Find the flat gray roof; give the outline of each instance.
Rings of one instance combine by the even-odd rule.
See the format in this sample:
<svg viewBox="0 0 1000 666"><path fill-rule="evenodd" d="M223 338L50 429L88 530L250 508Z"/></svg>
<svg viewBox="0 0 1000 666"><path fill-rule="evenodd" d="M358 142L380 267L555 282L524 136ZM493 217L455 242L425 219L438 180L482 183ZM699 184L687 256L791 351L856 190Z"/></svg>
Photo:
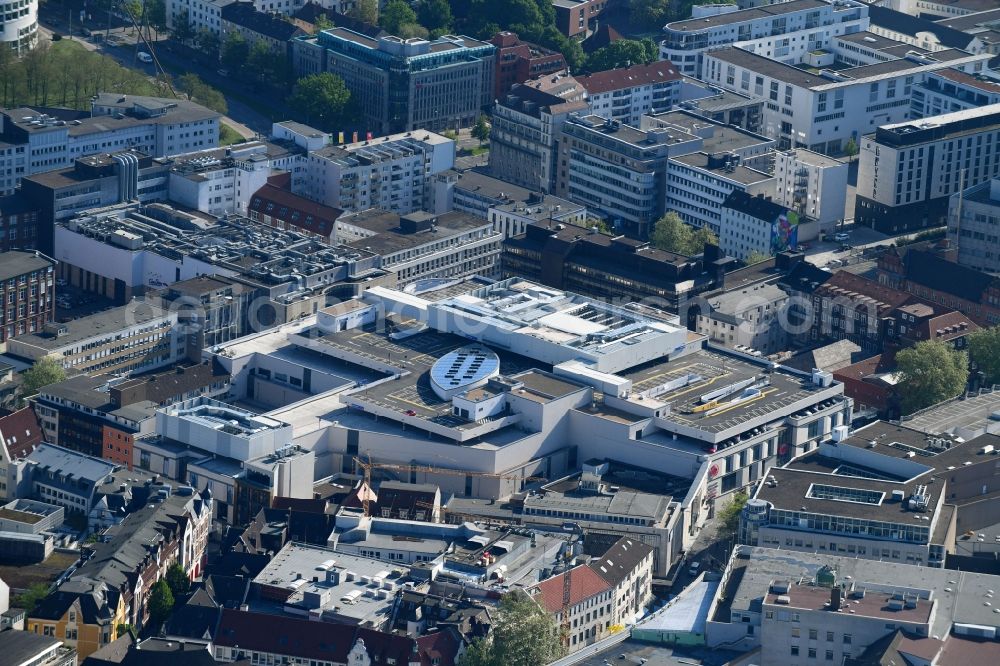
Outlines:
<svg viewBox="0 0 1000 666"><path fill-rule="evenodd" d="M64 335L29 334L16 337L17 341L51 351L63 348L102 334L109 334L167 316L167 312L159 307L141 300L135 300L126 305L113 308L82 318L72 320L65 324L66 330Z"/></svg>
<svg viewBox="0 0 1000 666"><path fill-rule="evenodd" d="M36 252L9 251L0 254L0 280L5 280L35 271L43 270L54 265L53 262Z"/></svg>
<svg viewBox="0 0 1000 666"><path fill-rule="evenodd" d="M702 151L685 155L670 157L672 161L679 162L688 166L712 173L721 178L730 180L747 185L770 179L772 176L741 165L736 166L730 170L722 167L709 167L710 156Z"/></svg>

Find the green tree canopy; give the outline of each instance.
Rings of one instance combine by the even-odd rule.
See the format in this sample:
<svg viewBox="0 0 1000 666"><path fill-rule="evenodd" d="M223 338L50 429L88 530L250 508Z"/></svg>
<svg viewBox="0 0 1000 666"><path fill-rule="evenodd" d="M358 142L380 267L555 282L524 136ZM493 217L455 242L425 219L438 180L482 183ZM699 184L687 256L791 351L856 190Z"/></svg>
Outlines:
<svg viewBox="0 0 1000 666"><path fill-rule="evenodd" d="M178 80L178 88L187 96L189 100L195 101L215 111L225 114L228 110L226 101L224 96L217 90L208 85L195 74L188 73L181 76Z"/></svg>
<svg viewBox="0 0 1000 666"><path fill-rule="evenodd" d="M447 0L425 0L419 5L417 14L420 24L430 31L446 31L450 28L453 18L450 5Z"/></svg>
<svg viewBox="0 0 1000 666"><path fill-rule="evenodd" d="M379 17L378 0L358 0L355 7L348 11L348 15L353 18L360 20L373 25L377 23Z"/></svg>
<svg viewBox="0 0 1000 666"><path fill-rule="evenodd" d="M161 579L154 585L148 601L148 609L151 622L158 626L167 619L172 611L175 601L173 594L165 579Z"/></svg>
<svg viewBox="0 0 1000 666"><path fill-rule="evenodd" d="M754 250L747 257L745 261L745 265L749 266L769 260L771 256L765 253Z"/></svg>
<svg viewBox="0 0 1000 666"><path fill-rule="evenodd" d="M195 43L198 49L204 53L216 57L219 55L220 41L217 35L204 28L200 28L195 35Z"/></svg>
<svg viewBox="0 0 1000 666"><path fill-rule="evenodd" d="M144 4L146 11L146 16L149 22L156 30L161 31L166 30L167 26L167 18L166 13L165 0L146 0Z"/></svg>
<svg viewBox="0 0 1000 666"><path fill-rule="evenodd" d="M1000 327L992 327L978 330L968 335L969 354L977 369L984 373L987 384L1000 383Z"/></svg>
<svg viewBox="0 0 1000 666"><path fill-rule="evenodd" d="M626 67L631 65L646 64L655 61L658 57L658 47L652 39L646 38L641 40L621 39L592 53L586 62L586 69L593 72Z"/></svg>
<svg viewBox="0 0 1000 666"><path fill-rule="evenodd" d="M330 29L334 27L333 23L325 14L321 14L315 18L313 24L317 32Z"/></svg>
<svg viewBox="0 0 1000 666"><path fill-rule="evenodd" d="M670 6L670 0L632 0L629 6L631 24L637 26L649 26L661 29L667 20Z"/></svg>
<svg viewBox="0 0 1000 666"><path fill-rule="evenodd" d="M748 499L747 493L739 492L734 494L732 501L717 514L718 534L724 538L730 538L736 535L739 525L740 515Z"/></svg>
<svg viewBox="0 0 1000 666"><path fill-rule="evenodd" d="M189 592L191 584L190 580L180 563L174 562L167 570L165 578L172 594L175 599L182 597Z"/></svg>
<svg viewBox="0 0 1000 666"><path fill-rule="evenodd" d="M688 256L700 254L704 249L705 244L718 245L718 239L708 227L694 229L683 222L676 212L670 211L655 223L650 239L654 246L667 251Z"/></svg>
<svg viewBox="0 0 1000 666"><path fill-rule="evenodd" d="M459 662L459 666L539 666L551 662L563 654L554 618L523 592L512 592L502 597L496 620L488 638L475 640Z"/></svg>
<svg viewBox="0 0 1000 666"><path fill-rule="evenodd" d="M478 117L477 121L471 131L471 135L479 140L480 144L481 145L490 138L490 126L487 117L482 114Z"/></svg>
<svg viewBox="0 0 1000 666"><path fill-rule="evenodd" d="M379 25L388 32L393 35L398 35L402 26L409 25L418 23L416 14L405 0L390 0L384 7L378 19Z"/></svg>
<svg viewBox="0 0 1000 666"><path fill-rule="evenodd" d="M250 47L247 41L240 33L234 31L227 34L226 38L221 47L221 60L224 67L233 75L238 74L246 64L250 53Z"/></svg>
<svg viewBox="0 0 1000 666"><path fill-rule="evenodd" d="M172 33L173 38L182 43L186 43L195 38L196 34L194 29L190 23L188 12L185 8L180 14L175 21Z"/></svg>
<svg viewBox="0 0 1000 666"><path fill-rule="evenodd" d="M968 357L965 352L957 351L946 343L938 340L926 340L918 343L913 347L898 352L896 356L897 370L901 375L901 379L897 386L902 410L906 414L954 397L964 390L968 379Z"/></svg>
<svg viewBox="0 0 1000 666"><path fill-rule="evenodd" d="M12 605L16 607L25 609L26 613L30 615L39 602L47 596L49 591L49 585L41 582L37 582L30 585L24 592L13 599Z"/></svg>
<svg viewBox="0 0 1000 666"><path fill-rule="evenodd" d="M335 131L337 123L344 121L350 98L350 93L341 78L328 72L323 72L298 79L288 100L288 104L301 121L327 131Z"/></svg>
<svg viewBox="0 0 1000 666"><path fill-rule="evenodd" d="M22 374L21 390L23 395L28 396L36 394L42 387L62 381L66 378L65 368L52 357L44 357L34 363L34 365Z"/></svg>

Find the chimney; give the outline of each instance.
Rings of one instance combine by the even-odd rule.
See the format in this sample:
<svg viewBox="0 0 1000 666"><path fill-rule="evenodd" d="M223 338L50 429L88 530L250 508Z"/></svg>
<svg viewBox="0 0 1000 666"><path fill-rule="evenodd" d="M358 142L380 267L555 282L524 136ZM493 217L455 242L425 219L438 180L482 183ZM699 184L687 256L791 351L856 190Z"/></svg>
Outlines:
<svg viewBox="0 0 1000 666"><path fill-rule="evenodd" d="M835 612L841 609L842 602L842 590L840 586L835 584L831 589L830 610Z"/></svg>

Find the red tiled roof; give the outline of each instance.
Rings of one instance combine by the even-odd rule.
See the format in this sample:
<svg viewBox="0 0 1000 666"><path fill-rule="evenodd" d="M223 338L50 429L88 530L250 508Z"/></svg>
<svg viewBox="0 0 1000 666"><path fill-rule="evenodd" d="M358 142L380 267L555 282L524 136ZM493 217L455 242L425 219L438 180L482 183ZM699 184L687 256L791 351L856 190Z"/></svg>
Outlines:
<svg viewBox="0 0 1000 666"><path fill-rule="evenodd" d="M265 184L251 198L248 210L279 219L290 225L327 237L332 234L335 220L343 214L342 210L315 202L271 184ZM269 203L274 205L269 209Z"/></svg>
<svg viewBox="0 0 1000 666"><path fill-rule="evenodd" d="M858 297L869 297L879 302L879 315L884 314L885 310L901 306L911 299L916 300L911 294L885 286L877 282L846 271L838 271L823 284L816 289L815 293L821 295L843 296L854 300Z"/></svg>
<svg viewBox="0 0 1000 666"><path fill-rule="evenodd" d="M570 606L575 605L598 594L607 591L610 587L609 583L605 580L592 569L584 565L579 565L571 570L571 585ZM540 582L534 587L539 591L535 598L548 613L558 613L562 610L564 584L563 577L566 573L562 573Z"/></svg>
<svg viewBox="0 0 1000 666"><path fill-rule="evenodd" d="M10 457L14 459L22 458L28 455L35 447L43 442L43 434L37 418L31 407L26 407L0 418L0 437L6 444Z"/></svg>
<svg viewBox="0 0 1000 666"><path fill-rule="evenodd" d="M591 75L576 77L579 83L592 95L620 89L651 84L680 79L681 75L669 61L657 61L646 65L635 65L630 67L597 72Z"/></svg>

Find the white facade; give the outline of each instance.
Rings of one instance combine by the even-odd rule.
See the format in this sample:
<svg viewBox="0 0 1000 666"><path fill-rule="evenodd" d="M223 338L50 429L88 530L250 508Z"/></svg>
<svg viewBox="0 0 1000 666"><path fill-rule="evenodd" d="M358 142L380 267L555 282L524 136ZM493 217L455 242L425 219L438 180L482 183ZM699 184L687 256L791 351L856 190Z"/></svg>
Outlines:
<svg viewBox="0 0 1000 666"><path fill-rule="evenodd" d="M834 154L841 152L848 141L873 132L878 126L906 120L909 116L910 96L914 85L929 73L951 67L970 73L978 73L986 70L990 55L959 56L944 63L927 58L902 64L897 68L875 65L873 71L859 68L816 74L735 48L724 48L704 55L704 81L737 92L750 92L764 97L763 134L778 140L778 148L806 147L815 152Z"/></svg>
<svg viewBox="0 0 1000 666"><path fill-rule="evenodd" d="M185 160L170 170L168 195L171 202L216 216L224 216L230 213L247 214L247 206L252 195L266 184L271 171L271 164L266 155L266 146L259 144L243 151L239 146L234 146L231 155L232 159L219 159L210 151L183 156Z"/></svg>
<svg viewBox="0 0 1000 666"><path fill-rule="evenodd" d="M787 332L777 323L787 304L788 294L772 283L750 287L708 299L709 310L698 315L696 323L697 332L707 336L713 343L741 351L751 350L766 355L783 350L787 342Z"/></svg>
<svg viewBox="0 0 1000 666"><path fill-rule="evenodd" d="M695 18L669 23L665 26L666 39L661 43L660 57L674 63L683 74L700 78L703 71L703 57L706 51L728 45L737 44L749 50L784 61L793 62L811 50L826 47L835 36L867 30L869 25L867 5L853 0L817 2L813 0L795 0L764 7L703 18Z"/></svg>
<svg viewBox="0 0 1000 666"><path fill-rule="evenodd" d="M775 180L774 201L818 222L821 230L832 228L835 224L844 219L847 195L848 164L805 149L775 152L774 172Z"/></svg>
<svg viewBox="0 0 1000 666"><path fill-rule="evenodd" d="M223 37L221 13L222 8L238 0L166 0L167 29L174 30L186 14L189 24L194 32L207 31L219 37ZM253 0L254 7L261 12L287 15L292 14L305 5L308 0ZM356 4L354 0L311 0L313 3L340 13L344 13Z"/></svg>
<svg viewBox="0 0 1000 666"><path fill-rule="evenodd" d="M675 212L687 223L697 227L708 226L718 236L723 230L723 203L733 191L742 191L751 195L768 194L773 188L774 178L763 172L737 164L721 162L714 156L703 153L695 153L671 158L667 162L666 183L666 210Z"/></svg>
<svg viewBox="0 0 1000 666"><path fill-rule="evenodd" d="M378 208L401 214L409 213L423 208L428 199L433 175L454 167L455 142L447 137L422 130L339 146L332 146L311 152L305 166L304 184L297 193L329 206L349 212Z"/></svg>
<svg viewBox="0 0 1000 666"><path fill-rule="evenodd" d="M0 34L0 39L3 43L3 47L11 49L18 56L24 55L37 44L38 0L9 0L0 5L0 11L4 17Z"/></svg>
<svg viewBox="0 0 1000 666"><path fill-rule="evenodd" d="M657 62L649 65L598 73L590 77L577 77L581 84L588 91L587 100L590 105L590 113L610 120L614 120L638 127L645 113L668 110L680 102L681 78L670 62ZM592 80L607 78L613 74L621 81L596 87ZM633 69L644 70L639 74L633 74Z"/></svg>
<svg viewBox="0 0 1000 666"><path fill-rule="evenodd" d="M191 102L103 94L99 97L116 99L122 103L105 105L99 100L92 104L92 118L68 122L24 108L7 111L2 118L4 134L8 137L0 152L0 189L4 195L12 192L23 176L70 167L77 158L97 153L111 153L132 148L155 158L218 147L221 115ZM144 105L154 101L161 109L147 116ZM123 117L121 111L140 108L141 117Z"/></svg>

